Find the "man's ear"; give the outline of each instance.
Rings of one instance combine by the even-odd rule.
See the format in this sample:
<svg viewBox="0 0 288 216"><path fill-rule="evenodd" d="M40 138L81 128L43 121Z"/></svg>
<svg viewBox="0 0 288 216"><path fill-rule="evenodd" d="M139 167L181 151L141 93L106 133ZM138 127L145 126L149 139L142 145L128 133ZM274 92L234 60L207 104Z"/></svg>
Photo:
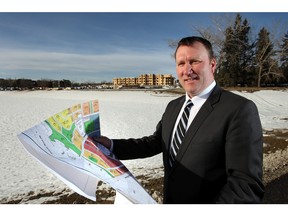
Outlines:
<svg viewBox="0 0 288 216"><path fill-rule="evenodd" d="M213 73L213 75L216 69L217 63L215 58L214 57L211 61L211 68Z"/></svg>

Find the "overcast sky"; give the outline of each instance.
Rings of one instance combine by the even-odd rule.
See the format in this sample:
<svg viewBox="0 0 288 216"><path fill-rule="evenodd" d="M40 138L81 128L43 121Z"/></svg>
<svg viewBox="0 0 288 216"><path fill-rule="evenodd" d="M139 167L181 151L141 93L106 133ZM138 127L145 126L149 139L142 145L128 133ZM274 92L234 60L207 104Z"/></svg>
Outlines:
<svg viewBox="0 0 288 216"><path fill-rule="evenodd" d="M168 46L168 41L177 40L183 37L197 34L193 28L213 26L212 19L222 13L175 13L150 13L99 12L89 13L18 13L0 12L0 78L58 79L67 79L80 82L91 81L111 81L113 77L136 77L142 73L169 74L175 75L175 69L174 60L171 56L174 50ZM241 13L242 17L247 18L254 32L264 26L271 27L278 21L285 23L288 19L288 13Z"/></svg>

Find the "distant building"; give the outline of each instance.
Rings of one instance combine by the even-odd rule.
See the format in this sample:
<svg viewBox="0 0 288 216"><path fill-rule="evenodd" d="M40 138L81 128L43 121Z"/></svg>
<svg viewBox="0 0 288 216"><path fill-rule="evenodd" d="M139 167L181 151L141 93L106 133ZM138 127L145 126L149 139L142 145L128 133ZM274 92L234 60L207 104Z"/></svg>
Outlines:
<svg viewBox="0 0 288 216"><path fill-rule="evenodd" d="M118 88L120 86L171 86L175 84L175 78L170 74L164 74L166 75L160 74L142 74L137 77L138 78L132 77L128 78L126 77L114 78L113 81L114 88Z"/></svg>
<svg viewBox="0 0 288 216"><path fill-rule="evenodd" d="M113 83L114 87L116 85L120 86L121 85L125 85L129 86L138 85L138 78L123 78L119 77L121 78L115 78L113 79Z"/></svg>

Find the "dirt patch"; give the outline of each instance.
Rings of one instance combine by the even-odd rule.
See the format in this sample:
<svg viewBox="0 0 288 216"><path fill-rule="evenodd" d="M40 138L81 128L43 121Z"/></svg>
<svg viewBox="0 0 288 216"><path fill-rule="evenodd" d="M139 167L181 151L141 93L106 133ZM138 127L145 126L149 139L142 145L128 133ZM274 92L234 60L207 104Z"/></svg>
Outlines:
<svg viewBox="0 0 288 216"><path fill-rule="evenodd" d="M288 130L272 130L268 131L264 131L263 136L264 142L264 146L263 150L264 154L267 154L274 153L278 150L284 150L287 148L288 142Z"/></svg>

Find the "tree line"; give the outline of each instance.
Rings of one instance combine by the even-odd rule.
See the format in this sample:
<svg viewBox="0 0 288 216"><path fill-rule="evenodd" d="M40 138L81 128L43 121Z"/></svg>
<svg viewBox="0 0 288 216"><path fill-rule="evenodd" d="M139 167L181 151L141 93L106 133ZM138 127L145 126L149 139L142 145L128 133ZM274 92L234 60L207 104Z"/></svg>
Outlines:
<svg viewBox="0 0 288 216"><path fill-rule="evenodd" d="M53 89L51 88L62 89L68 88L77 89L92 89L105 88L109 88L113 84L110 82L103 81L99 83L93 82L87 82L83 83L73 82L69 80L64 79L62 80L55 80L43 79L39 80L25 79L4 79L0 78L0 90L29 90L36 89L34 90L45 89Z"/></svg>
<svg viewBox="0 0 288 216"><path fill-rule="evenodd" d="M19 90L30 89L37 89L56 88L65 88L70 87L72 86L72 82L69 80L44 80L46 79L41 80L23 79L0 79L0 88L4 89L2 90L8 89L12 90L15 89Z"/></svg>
<svg viewBox="0 0 288 216"><path fill-rule="evenodd" d="M235 86L250 86L254 87L267 86L287 86L288 80L288 31L282 35L277 33L276 25L273 33L263 26L256 35L252 33L250 24L247 19L243 19L240 14L236 14L234 22L230 22L231 24L225 26L221 26L220 21L214 20L215 28L214 30L208 27L207 29L195 28L198 33L203 37L211 41L214 47L218 65L215 74L215 78L220 85L224 87ZM173 43L169 45L173 47Z"/></svg>

